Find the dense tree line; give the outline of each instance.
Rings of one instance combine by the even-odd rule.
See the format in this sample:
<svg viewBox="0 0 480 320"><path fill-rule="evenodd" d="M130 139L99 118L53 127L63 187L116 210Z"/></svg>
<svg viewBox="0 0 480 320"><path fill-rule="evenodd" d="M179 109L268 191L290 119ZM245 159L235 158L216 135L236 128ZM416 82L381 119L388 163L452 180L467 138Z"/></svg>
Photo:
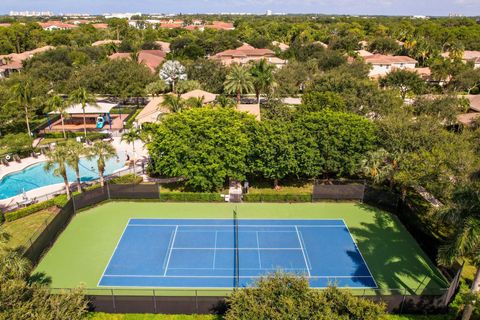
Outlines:
<svg viewBox="0 0 480 320"><path fill-rule="evenodd" d="M356 172L357 164L363 154L373 149L376 142L375 126L371 122L356 115L331 111L307 114L299 117L290 122L272 120L260 122L255 121L252 116L225 108L194 108L164 117L154 133L152 141L148 146L154 164L151 173L168 176L183 176L187 178L186 186L197 191L213 191L221 189L230 178L242 180L249 176L271 179L276 185L280 179L289 176L317 177L328 176L350 176Z"/></svg>

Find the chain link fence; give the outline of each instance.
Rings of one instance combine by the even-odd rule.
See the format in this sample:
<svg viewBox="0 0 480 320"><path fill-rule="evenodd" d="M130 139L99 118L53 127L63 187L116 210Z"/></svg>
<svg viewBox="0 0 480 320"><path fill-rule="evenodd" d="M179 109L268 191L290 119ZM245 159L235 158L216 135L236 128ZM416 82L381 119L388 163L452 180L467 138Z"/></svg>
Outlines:
<svg viewBox="0 0 480 320"><path fill-rule="evenodd" d="M88 288L83 290L89 299L93 310L97 312L118 313L154 313L177 314L201 314L222 313L225 308L225 299L232 291L227 289L223 290L219 289L137 289L99 288ZM443 295L447 290L435 290L430 292L426 290L419 290L418 294L405 289L349 289L340 290L348 290L355 296L385 304L388 312L400 314L438 312L443 310L445 306ZM53 288L51 292L60 294L73 289L67 289Z"/></svg>
<svg viewBox="0 0 480 320"><path fill-rule="evenodd" d="M221 312L225 305L225 299L231 291L227 290L205 289L150 289L86 288L85 292L94 311L114 313L196 313L200 314L204 313ZM160 201L160 189L158 183L144 184L113 184L107 180L105 186L74 195L43 230L31 237L23 247L24 256L36 265L44 254L53 244L59 235L67 226L78 211L98 204L107 200L124 199L152 199ZM445 296L448 289L429 290L421 287L416 290L406 289L349 289L354 295L375 301L385 303L389 312L402 313L437 311L446 308L446 301ZM396 201L390 193L380 194L378 190L365 189L365 185L361 185L364 190L356 189L353 193L359 195L360 191L365 194L365 200L372 199L380 200L385 206L396 207ZM58 294L72 289L55 288L51 291Z"/></svg>

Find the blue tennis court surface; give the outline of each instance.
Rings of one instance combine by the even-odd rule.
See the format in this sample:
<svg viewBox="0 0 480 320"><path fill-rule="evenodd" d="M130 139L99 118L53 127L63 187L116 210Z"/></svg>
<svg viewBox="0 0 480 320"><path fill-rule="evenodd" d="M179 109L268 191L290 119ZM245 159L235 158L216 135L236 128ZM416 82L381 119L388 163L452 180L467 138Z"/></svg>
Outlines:
<svg viewBox="0 0 480 320"><path fill-rule="evenodd" d="M377 288L376 284L348 229L342 220L239 220L236 233L234 219L130 219L100 281L98 286L121 287L149 287L232 288L238 280L240 286L247 286L263 275L279 270L303 275L309 278L311 286L319 288L334 284L340 287L363 288Z"/></svg>

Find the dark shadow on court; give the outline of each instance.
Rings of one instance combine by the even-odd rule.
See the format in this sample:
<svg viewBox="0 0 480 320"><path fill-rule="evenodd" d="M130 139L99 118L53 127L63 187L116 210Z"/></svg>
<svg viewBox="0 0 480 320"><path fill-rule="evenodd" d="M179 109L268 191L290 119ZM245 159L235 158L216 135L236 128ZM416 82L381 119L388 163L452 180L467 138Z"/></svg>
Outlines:
<svg viewBox="0 0 480 320"><path fill-rule="evenodd" d="M357 243L358 247L366 261L368 266L380 289L378 294L384 294L389 293L387 289L400 289L402 293L413 294L442 294L441 289L448 286L440 272L432 265L427 264L428 258L405 228L395 217L381 210L362 204L358 204L363 210L374 212L374 223L360 222L360 226L348 226ZM394 294L398 292L389 292Z"/></svg>

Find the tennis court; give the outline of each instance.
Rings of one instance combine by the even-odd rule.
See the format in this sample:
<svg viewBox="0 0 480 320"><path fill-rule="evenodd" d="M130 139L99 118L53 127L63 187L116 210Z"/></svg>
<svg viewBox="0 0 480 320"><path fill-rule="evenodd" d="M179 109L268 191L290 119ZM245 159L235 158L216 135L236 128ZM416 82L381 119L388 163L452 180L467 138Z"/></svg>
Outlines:
<svg viewBox="0 0 480 320"><path fill-rule="evenodd" d="M242 287L251 284L260 276L280 270L306 276L309 280L312 287L322 288L334 284L340 287L361 288L376 288L377 284L343 220L335 219L308 220L272 219L152 219L133 218L129 220L101 277L98 285L102 287L162 287L223 288Z"/></svg>

